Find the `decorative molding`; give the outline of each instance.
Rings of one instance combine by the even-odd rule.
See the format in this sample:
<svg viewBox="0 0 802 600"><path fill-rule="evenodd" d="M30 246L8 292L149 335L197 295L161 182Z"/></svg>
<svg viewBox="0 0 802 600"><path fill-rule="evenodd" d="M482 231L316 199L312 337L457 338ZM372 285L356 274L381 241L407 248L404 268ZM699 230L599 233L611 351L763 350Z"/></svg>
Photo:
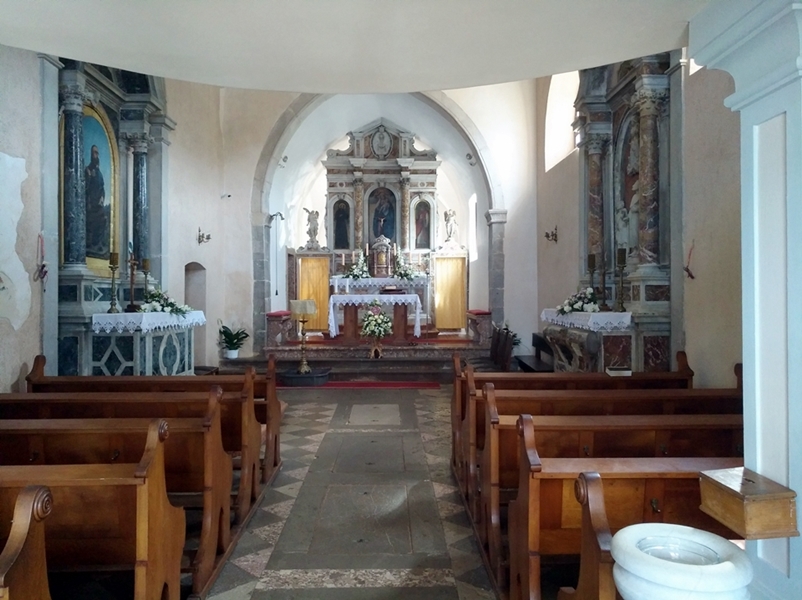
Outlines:
<svg viewBox="0 0 802 600"><path fill-rule="evenodd" d="M488 225L492 225L505 224L507 221L507 209L494 208L496 209L490 209L485 213L485 217Z"/></svg>

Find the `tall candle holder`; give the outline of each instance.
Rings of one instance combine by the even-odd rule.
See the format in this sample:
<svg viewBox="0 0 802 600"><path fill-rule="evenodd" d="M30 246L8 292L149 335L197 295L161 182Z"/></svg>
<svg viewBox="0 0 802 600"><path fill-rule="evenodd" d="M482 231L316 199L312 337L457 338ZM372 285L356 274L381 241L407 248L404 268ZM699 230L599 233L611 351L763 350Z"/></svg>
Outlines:
<svg viewBox="0 0 802 600"><path fill-rule="evenodd" d="M614 312L625 312L624 302L623 285L624 278L623 277L626 266L626 257L625 255L621 261L621 254L619 251L618 262L616 268L618 272L618 276L617 297Z"/></svg>
<svg viewBox="0 0 802 600"><path fill-rule="evenodd" d="M111 298L110 307L106 313L116 314L120 312L117 306L115 279L115 274L119 267L118 263L119 259L119 254L115 252L110 253L109 267L111 274Z"/></svg>
<svg viewBox="0 0 802 600"><path fill-rule="evenodd" d="M587 259L587 266L590 277L589 283L589 287L595 292L594 281L594 274L596 270L596 265L595 261L596 257L595 254L588 254Z"/></svg>
<svg viewBox="0 0 802 600"><path fill-rule="evenodd" d="M138 312L140 307L136 305L134 299L135 277L136 268L138 264L138 262L133 254L131 254L127 264L129 264L130 290L129 304L125 307L125 312L128 313Z"/></svg>
<svg viewBox="0 0 802 600"><path fill-rule="evenodd" d="M141 260L141 269L144 275L146 288L147 289L148 276L151 270L150 267L150 261L147 257Z"/></svg>
<svg viewBox="0 0 802 600"><path fill-rule="evenodd" d="M601 297L599 301L599 310L602 312L608 312L613 309L607 304L607 289L606 285L607 267L606 261L603 252L602 254L600 274Z"/></svg>

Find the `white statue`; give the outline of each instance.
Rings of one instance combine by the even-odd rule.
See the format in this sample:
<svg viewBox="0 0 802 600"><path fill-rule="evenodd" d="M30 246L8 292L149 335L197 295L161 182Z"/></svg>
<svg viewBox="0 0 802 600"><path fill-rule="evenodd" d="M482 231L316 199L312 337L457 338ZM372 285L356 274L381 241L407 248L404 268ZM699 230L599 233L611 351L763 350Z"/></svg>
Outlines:
<svg viewBox="0 0 802 600"><path fill-rule="evenodd" d="M307 220L308 227L307 232L309 239L307 243L307 248L318 248L319 246L317 239L319 228L319 211L315 210L310 211L309 209L304 208L308 215Z"/></svg>
<svg viewBox="0 0 802 600"><path fill-rule="evenodd" d="M445 222L446 243L451 242L456 243L456 239L458 232L458 225L456 221L456 213L454 209L445 210L444 216Z"/></svg>

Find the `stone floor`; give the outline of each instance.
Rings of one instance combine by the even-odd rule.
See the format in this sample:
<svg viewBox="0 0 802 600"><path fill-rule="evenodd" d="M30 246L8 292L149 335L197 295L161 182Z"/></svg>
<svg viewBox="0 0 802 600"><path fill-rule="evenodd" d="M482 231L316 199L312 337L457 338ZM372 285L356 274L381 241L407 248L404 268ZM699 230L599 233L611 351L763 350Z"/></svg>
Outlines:
<svg viewBox="0 0 802 600"><path fill-rule="evenodd" d="M338 600L401 598L480 600L495 598L449 467L450 445L449 386L438 389L281 389L280 398L288 403L282 428L283 467L210 594L209 600L305 599Z"/></svg>

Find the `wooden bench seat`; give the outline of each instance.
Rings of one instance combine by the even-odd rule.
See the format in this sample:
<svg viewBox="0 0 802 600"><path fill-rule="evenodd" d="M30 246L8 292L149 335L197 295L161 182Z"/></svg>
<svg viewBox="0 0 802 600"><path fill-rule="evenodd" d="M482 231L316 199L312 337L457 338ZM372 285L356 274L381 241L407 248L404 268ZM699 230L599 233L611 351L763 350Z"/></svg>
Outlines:
<svg viewBox="0 0 802 600"><path fill-rule="evenodd" d="M743 415L659 415L530 416L538 455L543 458L695 457L739 457L743 455ZM479 448L481 484L478 491L478 507L473 516L475 527L488 556L492 572L500 584L506 583L507 564L503 556L503 510L518 493L519 475L518 422L520 414L500 415L491 393L487 398L485 447Z"/></svg>
<svg viewBox="0 0 802 600"><path fill-rule="evenodd" d="M35 419L66 418L175 418L203 417L207 414L209 391L212 386L208 386L203 392L117 392L109 391L7 394L0 394L0 419L19 418ZM252 508L261 497L260 462L261 432L254 413L254 404L252 392L224 392L220 398L221 416L221 428L224 450L240 456L240 473L235 504L235 519L238 524L246 520ZM101 377L102 380L125 379L118 377ZM197 379L213 379L213 377L198 377Z"/></svg>
<svg viewBox="0 0 802 600"><path fill-rule="evenodd" d="M452 467L459 480L464 480L459 470L464 466L466 457L462 452L467 450L468 440L461 437L465 426L463 422L467 417L469 398L477 393L487 383L493 383L497 390L507 389L528 390L589 389L619 389L692 388L694 374L688 365L687 356L681 350L677 355L678 370L673 372L645 373L635 373L627 377L613 377L604 373L528 373L514 372L506 373L498 372L478 373L469 368L464 369L458 353L453 354L454 382L451 409L452 441ZM736 365L736 375L740 372Z"/></svg>
<svg viewBox="0 0 802 600"><path fill-rule="evenodd" d="M0 466L0 505L6 504L23 488L35 482L50 487L55 510L48 520L46 552L48 569L130 569L134 571L135 600L179 600L181 560L186 528L184 510L171 505L166 494L163 442L168 435L166 420L153 420L149 427L146 445L138 463L71 465L46 465Z"/></svg>
<svg viewBox="0 0 802 600"><path fill-rule="evenodd" d="M532 418L524 414L519 421L519 474L518 495L509 505L510 599L541 599L540 572L542 556L580 555L582 515L581 507L575 500L575 481L581 472L597 471L605 481L608 503L616 506L615 516L610 519L610 526L615 529L637 522L652 522L681 523L710 531L731 538L735 535L700 510L699 472L711 468L728 468L741 465L743 459L735 457L590 458L541 458L537 452Z"/></svg>
<svg viewBox="0 0 802 600"><path fill-rule="evenodd" d="M266 484L273 480L280 467L279 437L281 413L276 391L275 356L269 355L267 363L267 373L257 375L252 367L248 367L244 374L232 375L178 376L44 376L45 357L40 355L35 357L33 366L26 379L29 392L176 392L186 392L207 393L211 386L218 385L225 392L243 392L249 394L254 401L260 398L259 411L252 410L249 418L258 430L258 424L266 426L264 455L257 471L260 482ZM257 450L256 459L260 456Z"/></svg>
<svg viewBox="0 0 802 600"><path fill-rule="evenodd" d="M32 486L23 487L12 504L0 503L0 584L0 600L51 600L48 583L45 547L45 528L44 521L52 510L52 494L46 486ZM11 495L7 495L4 500L11 501Z"/></svg>
<svg viewBox="0 0 802 600"><path fill-rule="evenodd" d="M595 390L575 389L551 390L497 390L494 384L485 384L485 389L492 389L501 414L586 415L629 414L742 414L742 391L735 388L715 389L599 389ZM461 421L461 430L457 440L463 445L458 451L459 463L455 471L461 492L474 507L477 482L476 471L478 463L477 448L484 445L486 407L484 392L470 395L465 418Z"/></svg>
<svg viewBox="0 0 802 600"><path fill-rule="evenodd" d="M209 591L215 571L221 567L231 550L230 507L233 475L231 458L224 452L221 435L219 399L222 393L218 386L208 399L208 413L203 418L185 418L169 419L170 436L165 442L165 467L167 492L172 503L181 506L202 508L201 529L198 547L189 552L193 593L203 596ZM141 456L151 420L147 418L110 418L106 419L20 419L0 420L0 465L52 464L135 463Z"/></svg>

